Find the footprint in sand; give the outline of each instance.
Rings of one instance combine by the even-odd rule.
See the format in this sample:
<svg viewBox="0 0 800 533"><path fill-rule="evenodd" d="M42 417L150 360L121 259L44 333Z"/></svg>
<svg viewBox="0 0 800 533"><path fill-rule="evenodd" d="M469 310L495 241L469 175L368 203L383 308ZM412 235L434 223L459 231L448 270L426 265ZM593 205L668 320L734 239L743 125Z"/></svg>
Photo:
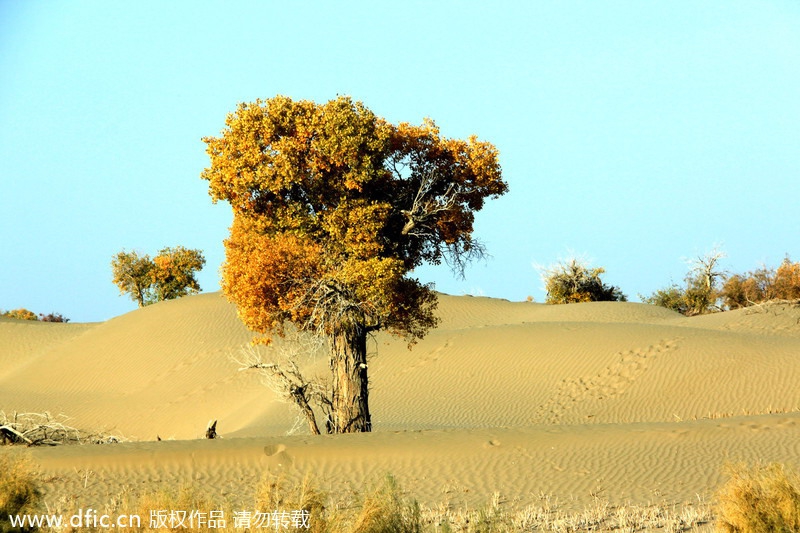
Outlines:
<svg viewBox="0 0 800 533"><path fill-rule="evenodd" d="M285 467L293 465L293 459L286 451L286 446L283 444L277 444L275 445L268 445L264 447L264 452L268 459L268 464L272 466L278 466Z"/></svg>
<svg viewBox="0 0 800 533"><path fill-rule="evenodd" d="M574 409L582 404L613 399L622 395L646 370L651 361L658 355L676 349L679 338L661 341L644 349L627 350L617 353L617 361L596 375L592 376L586 376L563 381L554 395L537 410L533 418L536 422L556 423L569 411Z"/></svg>
<svg viewBox="0 0 800 533"><path fill-rule="evenodd" d="M404 369L400 373L404 374L438 361L441 356L442 352L449 348L452 344L453 338L450 338L443 344L419 359L415 363Z"/></svg>

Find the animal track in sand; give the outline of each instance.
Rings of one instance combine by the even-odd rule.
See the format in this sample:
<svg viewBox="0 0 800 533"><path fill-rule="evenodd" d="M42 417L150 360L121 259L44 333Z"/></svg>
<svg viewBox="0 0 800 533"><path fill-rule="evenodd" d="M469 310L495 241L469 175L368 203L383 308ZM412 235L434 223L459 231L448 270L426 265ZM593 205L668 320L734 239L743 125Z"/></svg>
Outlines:
<svg viewBox="0 0 800 533"><path fill-rule="evenodd" d="M566 413L582 404L616 398L623 394L637 378L645 372L650 362L659 354L675 349L679 338L668 340L663 340L644 349L638 349L618 352L618 360L596 375L576 378L562 381L554 395L537 409L533 417L533 422L557 423Z"/></svg>

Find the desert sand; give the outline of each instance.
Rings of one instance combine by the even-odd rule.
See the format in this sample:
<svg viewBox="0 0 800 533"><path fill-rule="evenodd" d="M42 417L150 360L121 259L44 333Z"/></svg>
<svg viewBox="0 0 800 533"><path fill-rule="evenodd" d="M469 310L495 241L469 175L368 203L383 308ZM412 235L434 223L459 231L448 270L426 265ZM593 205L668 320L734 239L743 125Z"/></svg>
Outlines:
<svg viewBox="0 0 800 533"><path fill-rule="evenodd" d="M689 318L661 308L635 303L592 303L555 306L464 296L440 296L441 325L410 350L403 340L380 334L372 342L370 405L374 427L372 434L313 436L297 420L295 407L278 399L252 371L241 371L233 359L253 338L237 319L235 309L217 292L157 304L96 324L53 324L0 319L0 408L6 412L45 412L67 415L69 425L120 437L125 443L31 448L29 453L48 478L46 499L73 497L100 507L126 487L194 485L216 497L246 500L266 471L297 479L311 471L333 491L356 487L390 473L424 505L482 506L494 497L510 506L535 501L543 492L578 510L598 494L612 502L683 504L711 498L724 477L723 466L731 462L778 461L797 468L800 453L800 307L780 304ZM219 440L202 439L207 422L218 419ZM305 370L325 372L326 361L311 361Z"/></svg>

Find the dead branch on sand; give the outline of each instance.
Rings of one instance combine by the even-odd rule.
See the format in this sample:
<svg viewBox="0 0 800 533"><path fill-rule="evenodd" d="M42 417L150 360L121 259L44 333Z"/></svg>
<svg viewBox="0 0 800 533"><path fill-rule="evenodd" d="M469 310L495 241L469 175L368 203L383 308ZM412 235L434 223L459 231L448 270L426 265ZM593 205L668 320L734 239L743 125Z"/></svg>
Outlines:
<svg viewBox="0 0 800 533"><path fill-rule="evenodd" d="M0 411L0 445L17 445L38 446L42 445L53 446L65 444L112 443L122 441L122 437L89 432L77 429L64 423L69 418L64 415L52 416L49 412L39 413L14 413L7 415L4 411Z"/></svg>

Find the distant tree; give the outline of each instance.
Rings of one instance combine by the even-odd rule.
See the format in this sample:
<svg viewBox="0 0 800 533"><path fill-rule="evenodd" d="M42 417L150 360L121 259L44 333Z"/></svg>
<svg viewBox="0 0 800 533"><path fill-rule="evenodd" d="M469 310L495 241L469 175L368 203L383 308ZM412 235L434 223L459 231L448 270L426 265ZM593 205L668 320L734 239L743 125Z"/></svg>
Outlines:
<svg viewBox="0 0 800 533"><path fill-rule="evenodd" d="M786 300L795 300L800 299L800 262L792 262L788 256L783 261L776 271L775 284L775 288L776 298Z"/></svg>
<svg viewBox="0 0 800 533"><path fill-rule="evenodd" d="M41 321L46 322L66 323L70 321L70 319L66 318L59 313L50 313L46 315L40 313L39 316Z"/></svg>
<svg viewBox="0 0 800 533"><path fill-rule="evenodd" d="M10 318L18 319L23 320L31 320L35 321L38 320L37 315L31 311L23 308L13 310L7 311L2 313L2 317L3 316Z"/></svg>
<svg viewBox="0 0 800 533"><path fill-rule="evenodd" d="M571 258L565 261L559 262L554 265L543 270L542 277L545 284L546 296L546 304L561 304L604 301L626 301L627 299L619 287L604 284L600 276L606 271L602 268L592 268L586 263L575 258Z"/></svg>
<svg viewBox="0 0 800 533"><path fill-rule="evenodd" d="M111 262L114 283L119 287L121 294L127 294L142 307L160 301L176 298L201 291L200 287L195 277L195 273L203 268L205 260L200 250L190 250L179 246L174 248L164 248L152 260L148 254L140 255L136 251L128 252L122 251L115 255Z"/></svg>
<svg viewBox="0 0 800 533"><path fill-rule="evenodd" d="M148 254L140 256L136 251L126 252L124 250L115 255L111 263L114 283L118 286L121 294L127 294L142 307L155 301L151 292L153 281L152 277L153 263Z"/></svg>
<svg viewBox="0 0 800 533"><path fill-rule="evenodd" d="M800 299L800 263L793 263L787 255L777 270L766 266L744 274L735 274L727 278L721 290L721 296L726 308L733 309L741 308L773 300L793 300Z"/></svg>
<svg viewBox="0 0 800 533"><path fill-rule="evenodd" d="M221 137L204 139L212 163L203 173L214 201L225 200L232 205L234 218L226 249L222 288L228 299L236 304L240 319L265 342L290 324L301 331L309 331L328 339L331 377L330 395L319 399L328 433L369 432L372 426L368 403L367 338L376 331L387 330L413 343L438 322L434 313L437 298L431 287L410 276L414 269L424 263L448 262L459 274L470 259L481 255L484 249L472 237L474 214L482 208L485 200L506 193L495 147L474 137L464 140L442 138L434 122L427 120L420 126L387 123L361 104L343 96L323 104L280 97L241 105L228 117ZM297 384L291 394L303 411L308 413L309 390ZM285 372L283 381L296 383Z"/></svg>
<svg viewBox="0 0 800 533"><path fill-rule="evenodd" d="M719 304L721 280L725 278L725 272L719 269L719 262L725 257L725 253L714 248L703 256L698 257L690 263L690 271L686 279L685 297L688 309L687 315L698 315L723 310Z"/></svg>

